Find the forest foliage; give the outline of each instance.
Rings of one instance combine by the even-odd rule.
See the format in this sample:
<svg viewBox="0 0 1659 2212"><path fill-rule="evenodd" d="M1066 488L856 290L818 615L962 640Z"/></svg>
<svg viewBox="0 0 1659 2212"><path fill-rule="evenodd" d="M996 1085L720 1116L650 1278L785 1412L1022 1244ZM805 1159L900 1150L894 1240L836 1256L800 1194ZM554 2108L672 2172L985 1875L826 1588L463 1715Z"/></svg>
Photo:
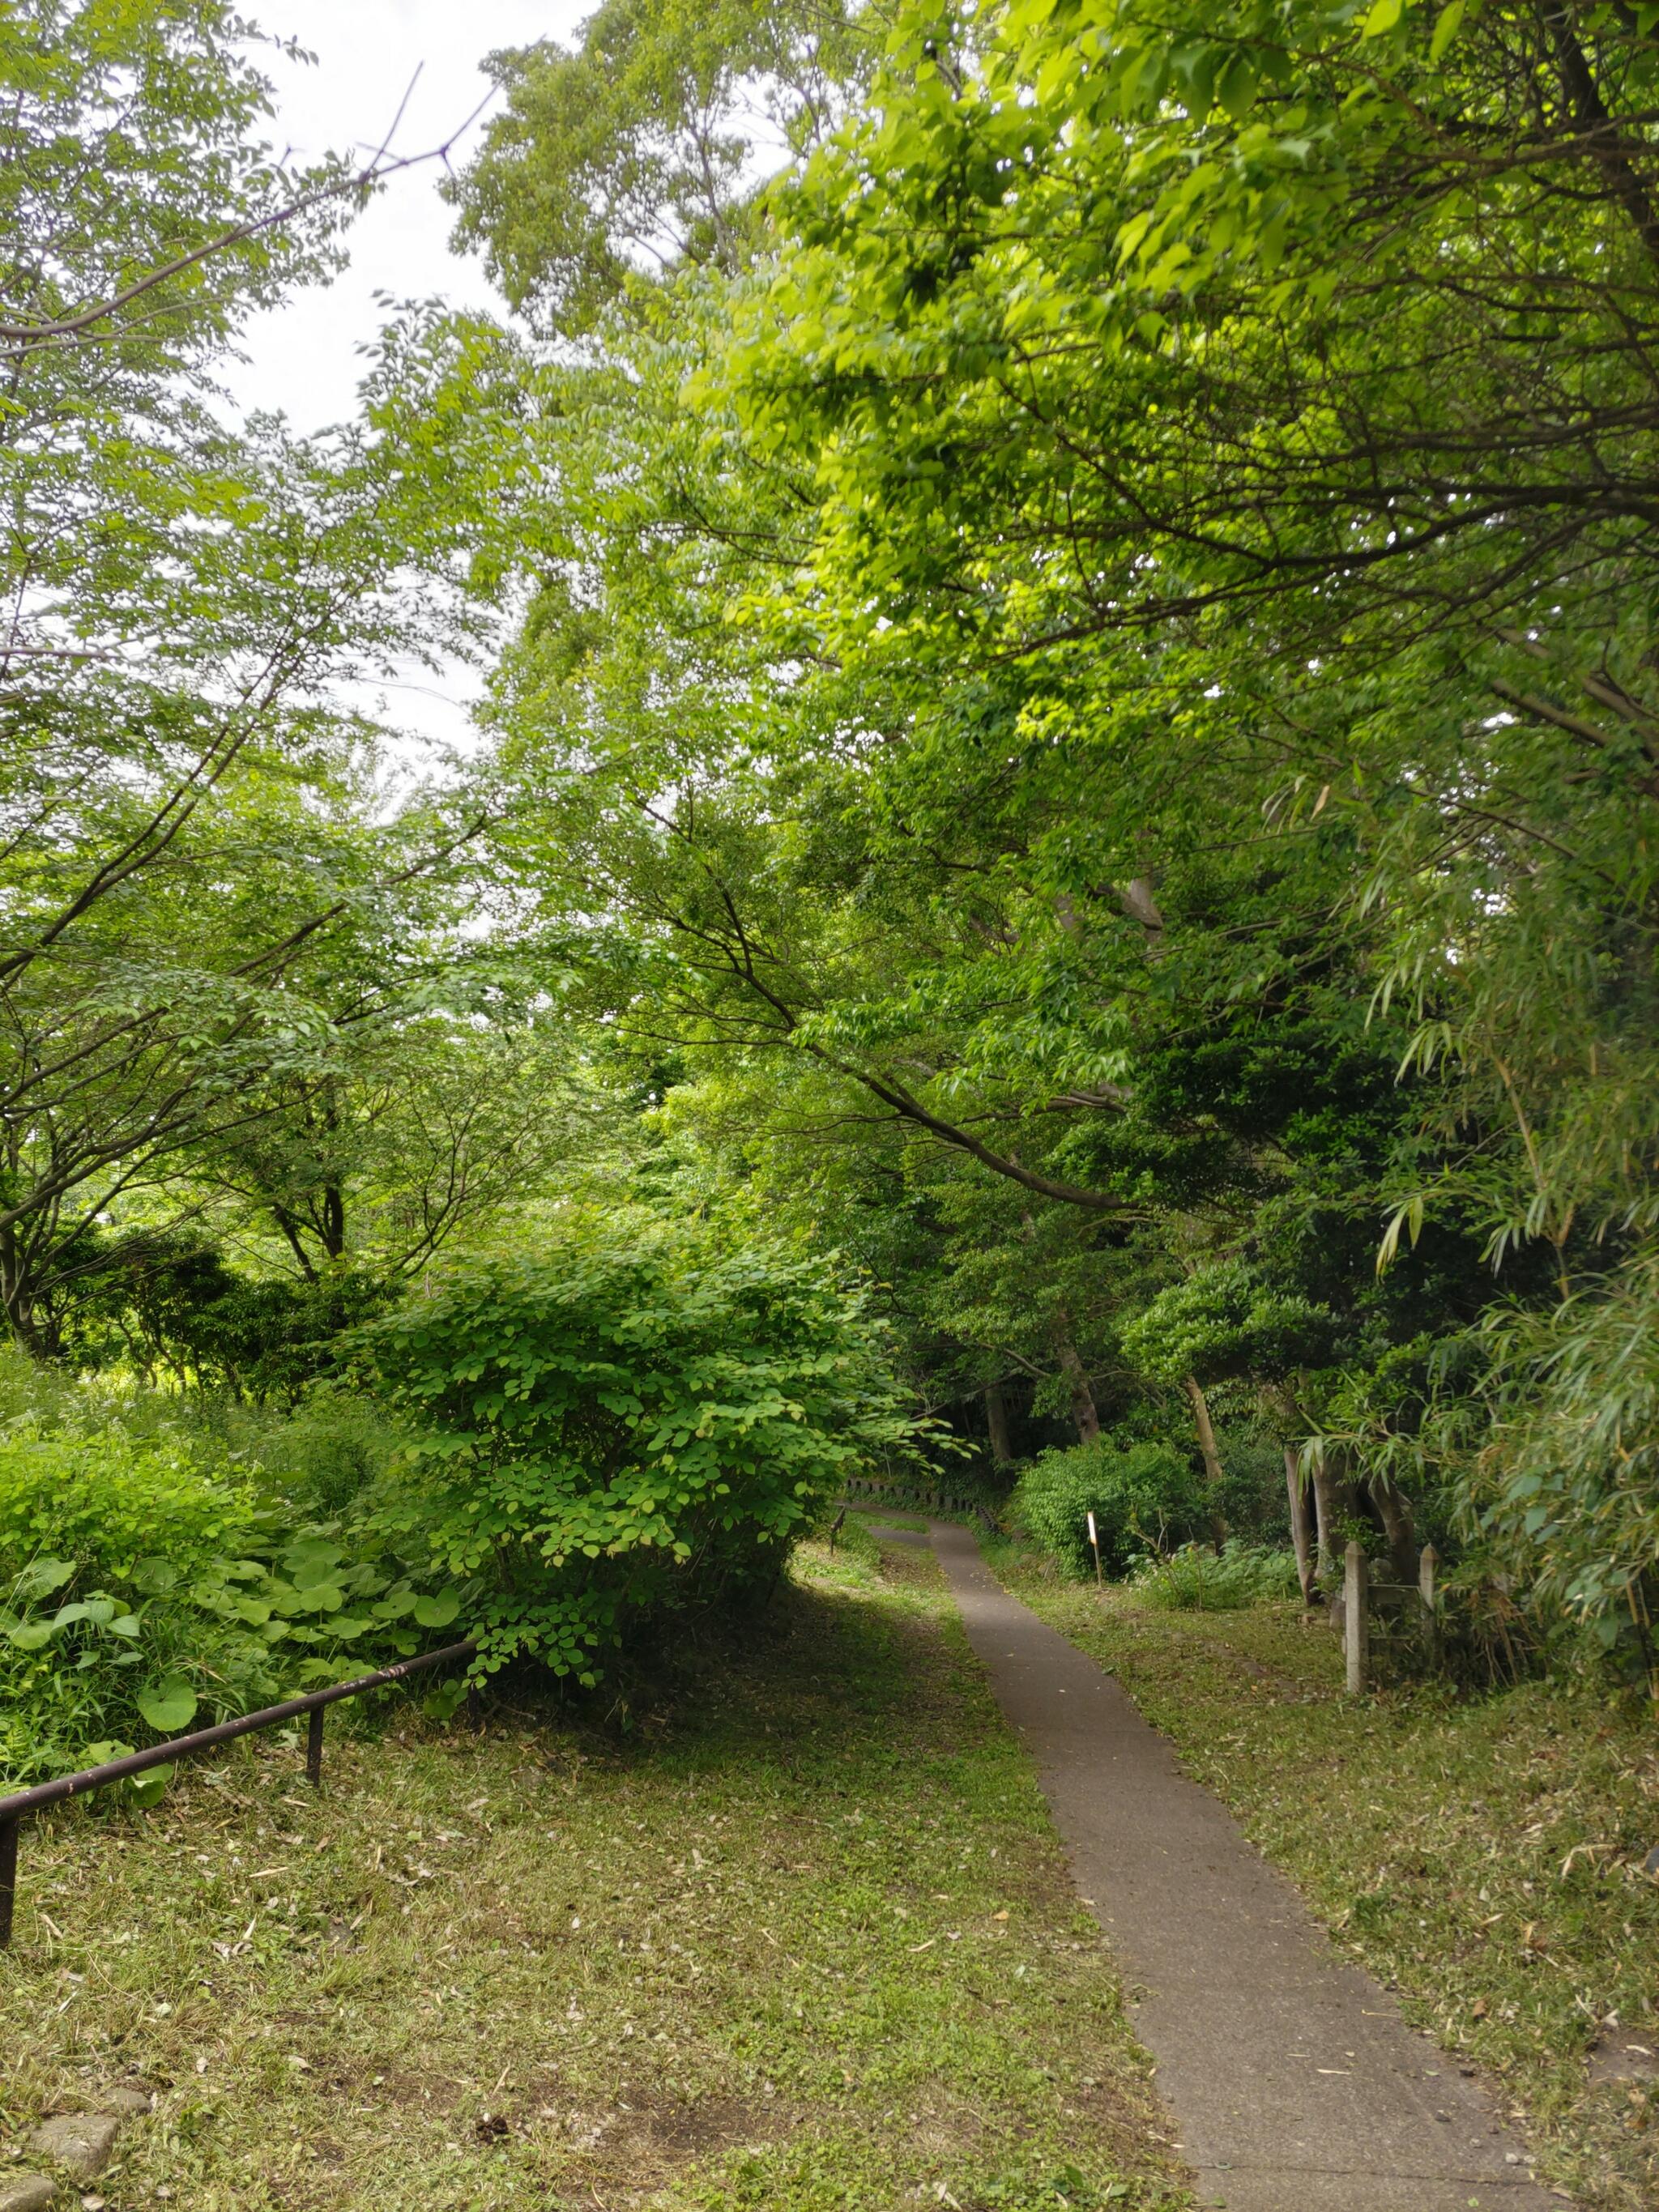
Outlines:
<svg viewBox="0 0 1659 2212"><path fill-rule="evenodd" d="M30 1358L288 1422L366 1390L408 1448L378 1474L471 1624L570 1668L702 1562L709 1592L750 1583L849 1464L947 1443L1031 1500L1161 1468L1151 1540L1282 1541L1289 1484L1310 1488L1326 1555L1352 1533L1398 1558L1431 1535L1455 1571L1512 1592L1534 1647L1653 1680L1659 1573L1654 382L1659 325L1659 11L1613 5L1267 0L598 7L577 39L491 56L499 102L445 191L512 307L503 321L409 309L380 336L356 420L320 438L230 415L216 378L250 311L325 276L371 177L274 158L252 34L216 0L33 1L0 30L9 88L0 459L10 496L0 763L8 850L0 972L0 1299ZM442 757L364 702L400 666L459 656L486 676L474 744ZM334 1512L260 1487L289 1545ZM394 1547L369 1608L416 1582Z"/></svg>

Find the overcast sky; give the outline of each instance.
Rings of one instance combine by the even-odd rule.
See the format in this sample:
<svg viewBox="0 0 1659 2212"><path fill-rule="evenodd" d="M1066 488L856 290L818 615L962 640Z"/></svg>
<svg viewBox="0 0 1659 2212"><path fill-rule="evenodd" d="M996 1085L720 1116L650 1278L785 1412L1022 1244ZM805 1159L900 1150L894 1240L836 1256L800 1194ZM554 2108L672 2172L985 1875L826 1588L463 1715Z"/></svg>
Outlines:
<svg viewBox="0 0 1659 2212"><path fill-rule="evenodd" d="M597 0L249 0L247 14L271 35L295 38L316 58L306 66L268 52L261 64L276 92L272 139L301 160L349 148L370 154L383 140L418 64L421 73L397 135L396 150L415 155L446 143L489 89L478 66L487 52L550 36L567 41ZM350 416L363 363L359 350L383 320L375 294L401 298L441 296L458 303L501 308L475 259L453 257L447 247L453 215L437 196L441 167L434 162L395 176L347 232L349 265L328 289L312 289L249 324L243 343L249 360L226 375L233 397L241 406L280 409L305 433ZM478 691L476 672L456 666L436 677L411 667L395 684L365 686L361 703L389 716L414 741L469 746L468 703ZM478 141L477 124L456 159Z"/></svg>
<svg viewBox="0 0 1659 2212"><path fill-rule="evenodd" d="M368 155L383 139L417 65L421 73L396 138L397 150L415 155L447 141L489 88L479 65L489 52L552 36L567 42L597 0L250 0L246 13L272 36L294 37L316 57L309 66L267 53L262 66L275 85L277 106L271 137L301 160L349 148ZM447 244L453 215L437 196L441 168L434 163L400 173L356 220L347 236L351 265L327 291L312 290L251 325L246 343L250 362L230 380L242 404L283 408L303 432L349 415L362 365L356 349L373 336L381 319L374 295L382 290L400 298L441 295L459 303L498 307L475 259L453 257ZM477 124L458 155L477 140Z"/></svg>

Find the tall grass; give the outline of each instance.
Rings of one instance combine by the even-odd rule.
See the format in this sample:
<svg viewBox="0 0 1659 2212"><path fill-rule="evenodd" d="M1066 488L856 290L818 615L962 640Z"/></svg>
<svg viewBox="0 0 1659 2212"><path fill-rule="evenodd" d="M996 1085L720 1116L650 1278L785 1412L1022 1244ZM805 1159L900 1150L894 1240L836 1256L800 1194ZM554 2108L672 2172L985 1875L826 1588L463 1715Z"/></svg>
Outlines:
<svg viewBox="0 0 1659 2212"><path fill-rule="evenodd" d="M1238 1609L1264 1601L1297 1597L1300 1589L1293 1553L1231 1538L1218 1554L1211 1546L1190 1542L1166 1556L1148 1553L1137 1562L1129 1577L1130 1585L1144 1602L1162 1609L1216 1612Z"/></svg>

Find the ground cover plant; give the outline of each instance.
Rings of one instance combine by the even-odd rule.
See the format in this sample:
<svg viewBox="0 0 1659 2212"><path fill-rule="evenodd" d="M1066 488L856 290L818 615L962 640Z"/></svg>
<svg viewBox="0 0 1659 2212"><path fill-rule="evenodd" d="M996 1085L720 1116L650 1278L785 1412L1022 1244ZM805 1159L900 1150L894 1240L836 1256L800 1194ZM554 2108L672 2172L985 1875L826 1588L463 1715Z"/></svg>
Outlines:
<svg viewBox="0 0 1659 2212"><path fill-rule="evenodd" d="M134 2069L159 2090L156 2117L131 2125L99 2191L112 2212L154 2203L158 2189L200 2212L291 2207L680 2208L680 2212L866 2212L872 2205L954 2201L968 2212L1059 2212L1063 2204L1174 2211L1188 2203L1098 1929L1079 1908L1029 1766L990 1704L930 1560L906 1554L884 1577L866 1531L845 1547L808 1548L799 1576L749 1632L690 1654L673 1701L623 1736L500 1707L480 1735L435 1735L403 1711L386 1714L384 1735L336 1741L320 1798L295 1787L296 1752L267 1745L198 1772L159 1814L61 1819L28 1837L19 1946L0 1978L0 2030L11 2057L0 2092L0 2145L15 2145L37 2112Z"/></svg>
<svg viewBox="0 0 1659 2212"><path fill-rule="evenodd" d="M1291 1553L1269 1547L1254 1546L1230 1537L1220 1548L1193 1541L1166 1553L1143 1553L1133 1564L1128 1583L1147 1604L1171 1610L1225 1611L1247 1607L1264 1600L1288 1599L1298 1594L1297 1563Z"/></svg>
<svg viewBox="0 0 1659 2212"><path fill-rule="evenodd" d="M1443 1685L1420 1686L1358 1701L1342 1695L1340 1640L1285 1602L1200 1615L1152 1608L1131 1589L1097 1593L1065 1582L1032 1555L1000 1548L996 1571L1023 1600L1111 1671L1178 1749L1188 1772L1221 1796L1264 1852L1294 1879L1336 1940L1400 1992L1408 2016L1497 2081L1538 2154L1540 2172L1587 2212L1638 2212L1651 2202L1659 2166L1659 1886L1642 1868L1659 1836L1659 1748L1642 1713L1565 1680L1460 1698Z"/></svg>

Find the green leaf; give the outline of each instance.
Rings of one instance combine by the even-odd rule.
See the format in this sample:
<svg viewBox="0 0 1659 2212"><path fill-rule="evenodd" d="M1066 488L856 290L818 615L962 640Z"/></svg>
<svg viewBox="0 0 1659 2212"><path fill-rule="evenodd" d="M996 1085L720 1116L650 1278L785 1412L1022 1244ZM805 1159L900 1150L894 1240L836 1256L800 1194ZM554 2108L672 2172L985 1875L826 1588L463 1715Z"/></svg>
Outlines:
<svg viewBox="0 0 1659 2212"><path fill-rule="evenodd" d="M1431 63L1437 63L1443 56L1460 28L1465 14L1466 0L1449 0L1449 3L1442 9L1436 22L1430 46Z"/></svg>
<svg viewBox="0 0 1659 2212"><path fill-rule="evenodd" d="M17 1578L17 1595L25 1597L46 1596L62 1587L72 1578L76 1570L74 1562L50 1556L40 1556L31 1561Z"/></svg>
<svg viewBox="0 0 1659 2212"><path fill-rule="evenodd" d="M169 1674L159 1684L139 1692L135 1701L141 1714L151 1727L162 1733L173 1733L186 1728L197 1712L198 1701L189 1683L181 1675Z"/></svg>
<svg viewBox="0 0 1659 2212"><path fill-rule="evenodd" d="M112 1601L101 1599L92 1599L63 1607L54 1616L52 1625L54 1628L66 1627L83 1621L95 1626L107 1626L115 1617L116 1608Z"/></svg>
<svg viewBox="0 0 1659 2212"><path fill-rule="evenodd" d="M450 1720L465 1698L467 1685L463 1677L431 1690L422 1701L422 1711L426 1717L442 1723Z"/></svg>
<svg viewBox="0 0 1659 2212"><path fill-rule="evenodd" d="M1254 103L1259 83L1258 73L1251 57L1240 51L1230 60L1217 85L1216 93L1220 105L1234 121L1241 120Z"/></svg>
<svg viewBox="0 0 1659 2212"><path fill-rule="evenodd" d="M459 1599L455 1592L447 1591L437 1595L420 1597L414 1608L414 1619L422 1626L435 1629L448 1626L457 1619L460 1609Z"/></svg>
<svg viewBox="0 0 1659 2212"><path fill-rule="evenodd" d="M9 1640L16 1647L24 1650L37 1650L41 1649L52 1639L55 1624L50 1621L33 1621L18 1625L7 1631Z"/></svg>
<svg viewBox="0 0 1659 2212"><path fill-rule="evenodd" d="M302 1589L332 1582L346 1555L337 1546L322 1540L311 1540L291 1546L283 1554L282 1563L296 1587Z"/></svg>
<svg viewBox="0 0 1659 2212"><path fill-rule="evenodd" d="M1362 37L1369 39L1384 34L1394 28L1399 21L1402 13L1404 0L1375 0L1362 27Z"/></svg>
<svg viewBox="0 0 1659 2212"><path fill-rule="evenodd" d="M176 1771L171 1764L162 1764L131 1778L128 1786L131 1802L142 1808L148 1808L159 1802L165 1795Z"/></svg>
<svg viewBox="0 0 1659 2212"><path fill-rule="evenodd" d="M86 1745L78 1754L82 1765L87 1768L95 1767L132 1754L136 1747L121 1740L102 1739Z"/></svg>

